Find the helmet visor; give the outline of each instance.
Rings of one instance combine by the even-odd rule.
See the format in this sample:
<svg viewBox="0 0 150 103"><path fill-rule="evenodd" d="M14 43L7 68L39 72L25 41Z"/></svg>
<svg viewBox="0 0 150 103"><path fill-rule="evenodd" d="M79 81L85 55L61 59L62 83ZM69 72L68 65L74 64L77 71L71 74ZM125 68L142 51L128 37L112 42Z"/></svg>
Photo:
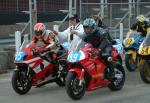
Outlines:
<svg viewBox="0 0 150 103"><path fill-rule="evenodd" d="M43 34L43 31L39 31L35 30L34 32L36 36L39 36Z"/></svg>
<svg viewBox="0 0 150 103"><path fill-rule="evenodd" d="M93 28L88 26L84 26L84 30L86 34L91 34L93 30Z"/></svg>
<svg viewBox="0 0 150 103"><path fill-rule="evenodd" d="M138 22L139 25L144 25L144 22Z"/></svg>
<svg viewBox="0 0 150 103"><path fill-rule="evenodd" d="M89 26L82 26L85 28L89 28Z"/></svg>

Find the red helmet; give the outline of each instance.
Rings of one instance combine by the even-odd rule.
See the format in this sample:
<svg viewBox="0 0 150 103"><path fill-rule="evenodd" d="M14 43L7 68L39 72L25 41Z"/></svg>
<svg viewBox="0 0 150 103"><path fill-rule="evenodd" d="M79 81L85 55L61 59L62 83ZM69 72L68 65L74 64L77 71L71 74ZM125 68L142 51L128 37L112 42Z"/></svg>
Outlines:
<svg viewBox="0 0 150 103"><path fill-rule="evenodd" d="M34 27L34 32L37 38L42 38L45 33L46 29L45 25L42 23L36 23Z"/></svg>

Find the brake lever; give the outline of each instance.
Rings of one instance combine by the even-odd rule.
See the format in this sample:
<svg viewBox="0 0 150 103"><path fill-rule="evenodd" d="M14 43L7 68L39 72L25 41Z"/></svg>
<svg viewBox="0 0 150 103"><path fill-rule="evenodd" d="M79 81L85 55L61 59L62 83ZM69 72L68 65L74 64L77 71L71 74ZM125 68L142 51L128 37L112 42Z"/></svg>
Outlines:
<svg viewBox="0 0 150 103"><path fill-rule="evenodd" d="M86 50L90 55L95 56L99 54L100 50L101 49L95 50L93 49L92 51L92 48L87 48Z"/></svg>

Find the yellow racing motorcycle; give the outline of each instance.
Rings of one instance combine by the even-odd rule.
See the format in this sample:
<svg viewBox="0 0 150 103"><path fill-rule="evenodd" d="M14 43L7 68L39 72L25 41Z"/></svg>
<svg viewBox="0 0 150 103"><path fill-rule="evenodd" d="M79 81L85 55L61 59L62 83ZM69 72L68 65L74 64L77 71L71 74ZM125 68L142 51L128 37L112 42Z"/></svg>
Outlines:
<svg viewBox="0 0 150 103"><path fill-rule="evenodd" d="M150 83L150 33L149 33L144 40L140 46L139 49L138 54L139 52L139 54L142 58L142 63L140 67L140 75L142 80L146 83Z"/></svg>
<svg viewBox="0 0 150 103"><path fill-rule="evenodd" d="M128 70L128 71L132 72L136 70L140 65L141 64L141 60L142 60L138 54L138 52L137 54L140 45L144 39L146 37L144 37L137 32L135 31L130 31L132 32L128 32L127 36L123 41L123 48L125 52L125 63L126 67Z"/></svg>

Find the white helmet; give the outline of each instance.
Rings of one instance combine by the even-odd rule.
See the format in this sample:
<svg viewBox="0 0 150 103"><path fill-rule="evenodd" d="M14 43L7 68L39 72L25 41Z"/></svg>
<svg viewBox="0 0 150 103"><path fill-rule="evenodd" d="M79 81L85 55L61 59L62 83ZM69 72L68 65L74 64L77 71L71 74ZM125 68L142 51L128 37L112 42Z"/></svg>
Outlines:
<svg viewBox="0 0 150 103"><path fill-rule="evenodd" d="M144 22L146 19L144 15L138 15L136 18L137 21L140 22Z"/></svg>

